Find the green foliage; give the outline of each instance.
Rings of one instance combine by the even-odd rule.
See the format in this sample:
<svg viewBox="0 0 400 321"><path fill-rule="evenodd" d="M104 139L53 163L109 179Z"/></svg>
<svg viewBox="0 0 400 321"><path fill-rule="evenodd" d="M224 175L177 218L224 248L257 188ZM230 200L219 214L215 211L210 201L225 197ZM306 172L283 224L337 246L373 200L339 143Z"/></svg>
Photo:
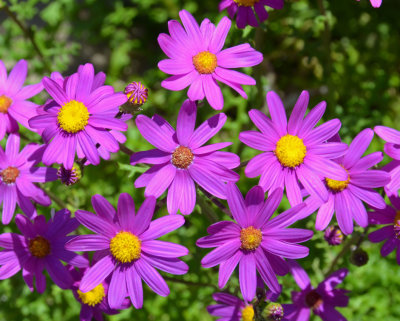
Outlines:
<svg viewBox="0 0 400 321"><path fill-rule="evenodd" d="M276 90L284 100L286 106L290 111L302 89L308 89L311 94L311 105L327 99L328 105L325 119L340 118L342 122L341 136L348 143L361 129L381 124L396 127L400 116L400 51L400 24L397 1L385 0L381 9L373 9L367 0L330 1L286 0L284 10L270 12L270 19L259 29L247 27L244 31L232 26L226 46L249 42L265 55L262 65L245 71L257 79L257 87L245 89L249 96L247 101L237 96L230 88L223 87L225 102L224 111L229 116L225 127L213 141L233 141L230 151L238 153L243 162L258 154L238 141L239 132L253 127L246 113L253 107L266 112L265 95L267 90ZM218 0L170 0L118 0L112 1L76 0L2 0L0 4L0 57L10 69L21 58L29 61L28 83L36 82L53 71L60 71L66 75L76 70L79 64L90 62L107 73L107 83L121 91L129 81L140 80L149 87L149 100L142 112L147 115L160 114L174 125L179 108L186 96L186 92L171 92L161 88L160 83L167 76L157 69L157 63L165 57L157 42L158 33L167 32L167 20L178 19L178 11L183 8L192 12L198 21L206 17L215 22L227 13L218 13ZM144 286L144 306L142 310L129 309L106 320L198 320L205 321L212 320L205 307L212 303L211 294L216 291L218 269L202 269L199 261L208 251L195 247L195 241L205 234L211 218L228 219L223 213L206 199L202 199L183 227L164 239L188 246L191 255L183 259L190 265L189 274L182 276L169 276L170 296L166 298L157 296ZM388 258L381 258L378 245L364 242L363 246L370 258L368 264L359 268L351 265L350 272L343 286L351 291L349 308L339 309L350 320L398 320L400 316L399 268L392 253ZM90 199L96 193L102 194L115 205L121 192L129 192L139 205L143 200L143 189L134 190L133 182L146 168L140 166L130 167L128 156L120 152L109 161L102 161L100 166L86 168L81 183L68 188L56 182L46 184L46 188L63 201L73 211L79 209L92 210ZM1 303L0 320L77 320L80 307L70 291L62 291L49 281L45 294L30 293L20 273L10 279L0 282ZM342 248L331 248L324 242L322 232L316 232L315 237L306 244L310 249L310 256L300 261L309 273L314 285L321 281L330 264ZM130 120L126 146L135 151L151 149ZM282 304L290 301L290 290L297 290L292 276L280 278L283 284ZM242 168L239 186L244 194L259 180L245 178ZM216 113L206 103L200 110L198 123ZM228 284L227 290L238 294L238 278L235 274ZM23 134L31 141L41 142L39 136L24 130ZM376 138L369 151L382 150L383 143ZM314 217L296 225L313 229ZM346 254L337 267L349 267L349 255ZM42 104L48 97L43 93L34 100ZM4 232L17 229L13 223L3 228ZM40 207L40 213L50 216L50 209ZM155 216L168 215L164 206ZM289 207L287 200L281 205L280 212ZM316 2L324 4L325 14ZM16 23L13 15L21 22L23 28ZM60 209L54 202L52 208ZM81 228L80 233L88 232Z"/></svg>

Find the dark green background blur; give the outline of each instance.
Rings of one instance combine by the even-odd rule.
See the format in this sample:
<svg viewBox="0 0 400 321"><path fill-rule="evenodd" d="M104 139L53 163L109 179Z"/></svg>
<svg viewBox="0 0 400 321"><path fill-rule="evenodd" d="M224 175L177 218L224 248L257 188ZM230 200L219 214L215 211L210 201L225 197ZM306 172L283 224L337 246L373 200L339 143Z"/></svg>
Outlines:
<svg viewBox="0 0 400 321"><path fill-rule="evenodd" d="M238 142L238 132L254 127L247 116L248 109L257 108L266 111L265 100L266 91L275 90L281 95L289 112L302 89L310 90L312 106L323 99L329 103L324 120L338 117L342 122L341 136L347 143L363 128L384 124L399 129L400 90L400 2L396 0L384 0L381 9L373 9L368 0L334 0L328 1L306 0L286 1L283 10L270 12L270 18L259 29L249 28L239 31L233 24L225 47L249 42L265 55L262 65L244 70L257 79L257 86L245 89L249 96L247 102L223 84L225 102L224 111L229 116L226 126L212 141L232 141L231 151L239 154L243 162L258 153ZM166 58L157 43L158 33L167 32L167 20L178 18L179 9L187 9L200 21L207 17L215 23L227 13L218 13L218 0L161 0L101 1L48 0L0 1L0 57L9 69L20 59L26 59L29 63L28 83L36 82L53 71L59 71L66 75L76 71L78 64L93 62L97 71L104 70L107 74L107 83L121 91L129 81L141 81L149 87L149 100L142 112L147 115L160 114L175 125L179 108L186 96L186 92L172 92L162 89L159 82L168 77L156 68L158 61ZM142 310L129 309L107 320L191 320L212 320L205 308L212 303L211 295L216 289L218 269L201 269L200 260L208 251L195 247L195 241L206 234L206 228L210 223L206 216L227 219L223 214L202 196L198 196L199 204L181 229L168 235L165 239L188 246L191 254L183 259L190 265L190 272L184 276L162 275L176 279L168 281L172 293L166 298L157 296L144 286L145 305ZM360 268L350 265L347 254L337 267L348 267L351 271L343 286L351 290L349 307L339 310L351 321L377 320L394 321L400 319L400 268L396 263L393 253L387 258L380 258L380 245L364 242L361 247L369 253L369 264ZM143 199L143 189L134 190L133 181L146 167L130 167L128 156L120 152L109 161L102 161L100 166L87 168L80 184L69 188L63 186L58 182L47 184L46 188L68 205L71 211L78 209L91 210L90 197L99 192L115 205L120 192L130 192L138 205ZM44 294L30 293L19 272L11 279L0 282L0 320L78 320L80 305L69 291L62 291L52 284ZM310 256L300 262L307 270L316 286L341 248L332 248L325 244L321 232L316 232L313 240L306 243L310 250ZM136 151L150 149L150 145L144 140L131 121L126 146ZM290 291L298 289L290 275L280 279L285 287L280 303L289 303ZM240 189L244 192L257 183L259 179L247 179L241 169ZM216 112L206 104L199 111L199 123ZM228 290L238 294L238 281L235 275L228 284ZM376 137L369 151L382 150L383 143ZM313 229L314 215L297 226ZM39 136L24 130L24 134L32 141L40 142ZM15 231L15 223L1 228L2 232ZM44 93L35 98L36 103L43 103L48 96ZM25 28L25 33L11 16L15 16ZM49 216L50 208L40 208L40 212ZM155 216L167 215L166 209L162 208ZM280 207L281 211L289 207L285 200ZM182 280L195 283L194 285L180 284ZM34 40L39 50L35 50L30 37ZM51 208L60 209L54 202ZM82 227L80 233L87 233Z"/></svg>

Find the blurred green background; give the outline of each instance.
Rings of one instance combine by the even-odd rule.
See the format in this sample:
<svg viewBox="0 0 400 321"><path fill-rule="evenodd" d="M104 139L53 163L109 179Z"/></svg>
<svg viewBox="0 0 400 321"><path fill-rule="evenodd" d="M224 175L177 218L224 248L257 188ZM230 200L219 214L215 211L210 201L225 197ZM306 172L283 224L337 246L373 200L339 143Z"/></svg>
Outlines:
<svg viewBox="0 0 400 321"><path fill-rule="evenodd" d="M257 86L245 89L250 99L244 100L226 86L222 86L225 100L224 112L228 114L228 120L223 130L212 141L232 141L231 151L239 154L243 162L258 154L238 141L238 133L254 127L247 116L248 109L257 108L266 112L265 95L267 90L275 90L280 94L289 112L303 89L310 90L312 106L323 99L329 103L324 120L338 117L342 122L341 136L347 143L363 128L383 124L399 129L400 112L400 20L398 16L400 1L385 0L380 9L373 9L368 0L337 0L333 1L313 0L285 0L284 10L270 11L270 18L258 30L250 27L240 31L233 23L225 47L248 42L264 54L263 64L244 70L257 79ZM129 81L142 81L149 89L149 99L142 112L147 115L160 114L175 125L179 108L186 96L186 92L172 92L162 89L159 83L168 76L157 69L157 62L166 58L157 43L157 35L167 31L167 20L178 18L179 9L187 9L200 21L207 17L215 23L227 13L218 13L218 0L164 0L99 1L91 0L48 0L8 1L0 0L0 57L9 69L20 59L26 59L29 63L28 83L36 82L53 71L59 71L66 75L76 71L79 64L92 62L97 70L107 72L107 83L122 91ZM201 269L200 260L209 251L195 247L195 241L206 234L210 216L220 220L228 218L200 194L196 210L188 217L185 226L163 238L187 246L191 254L183 259L191 266L186 276L168 276L171 293L167 298L157 296L144 286L145 304L142 310L129 309L106 320L212 320L205 307L213 302L211 296L216 290L218 269ZM363 242L361 247L369 253L369 264L359 268L349 264L349 254L345 255L336 267L348 267L351 272L342 286L351 291L349 308L339 309L350 321L379 320L394 321L400 319L400 270L393 253L386 258L381 258L379 253L380 245ZM119 193L129 192L139 205L143 199L143 189L134 190L133 181L146 167L130 167L128 156L120 152L112 157L112 161L103 161L99 167L87 167L81 183L69 188L63 186L58 182L47 184L46 188L59 198L73 211L77 209L91 210L90 197L99 192L116 205ZM20 273L10 279L0 282L0 320L78 320L80 305L69 291L62 291L52 284L44 294L30 293ZM333 248L324 243L322 232L316 232L314 238L305 244L310 248L310 256L300 261L310 275L315 286L321 280L341 247ZM150 149L150 145L143 139L131 120L126 146L135 151ZM280 279L285 287L280 303L289 303L290 291L298 289L290 275ZM259 180L245 178L242 168L239 186L244 194ZM216 113L206 104L199 110L198 123ZM235 275L226 288L233 293L238 293L238 281ZM376 137L369 151L382 150L383 143ZM313 229L315 216L296 225ZM24 130L24 134L32 141L40 142L39 136ZM43 103L48 96L44 93L35 98L36 103ZM3 232L16 231L15 224L1 228ZM50 208L40 208L40 212L49 216ZM167 215L165 206L155 216ZM285 200L280 207L281 211L289 207ZM60 209L54 202L51 208Z"/></svg>

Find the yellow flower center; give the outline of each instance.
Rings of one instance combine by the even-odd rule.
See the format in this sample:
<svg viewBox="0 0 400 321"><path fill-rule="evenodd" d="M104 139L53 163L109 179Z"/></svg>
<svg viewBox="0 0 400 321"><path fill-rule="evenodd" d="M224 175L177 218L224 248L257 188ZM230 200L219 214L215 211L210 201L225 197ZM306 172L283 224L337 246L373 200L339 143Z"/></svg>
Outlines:
<svg viewBox="0 0 400 321"><path fill-rule="evenodd" d="M244 308L243 308L241 312L242 316L242 321L253 321L254 319L254 309L252 305L248 305Z"/></svg>
<svg viewBox="0 0 400 321"><path fill-rule="evenodd" d="M10 166L10 167L7 168L0 172L0 174L2 181L6 184L10 184L15 183L15 182L18 177L20 173L18 169L18 168Z"/></svg>
<svg viewBox="0 0 400 321"><path fill-rule="evenodd" d="M241 248L250 251L254 250L258 248L262 240L262 234L260 229L256 229L252 226L248 227L241 230L240 236L241 244Z"/></svg>
<svg viewBox="0 0 400 321"><path fill-rule="evenodd" d="M192 60L196 70L201 74L212 74L217 66L217 59L216 55L208 51L203 51L194 56Z"/></svg>
<svg viewBox="0 0 400 321"><path fill-rule="evenodd" d="M49 254L51 249L50 244L48 240L41 236L37 236L29 241L29 250L33 256L40 258L42 258L48 255Z"/></svg>
<svg viewBox="0 0 400 321"><path fill-rule="evenodd" d="M79 297L83 304L85 304L93 307L100 303L103 299L105 296L105 292L104 288L102 284L100 284L93 289L85 293L84 293L79 290L77 292Z"/></svg>
<svg viewBox="0 0 400 321"><path fill-rule="evenodd" d="M234 0L234 1L238 6L242 6L249 7L254 6L254 4L259 2L259 0Z"/></svg>
<svg viewBox="0 0 400 321"><path fill-rule="evenodd" d="M350 175L348 175L348 179L344 181L339 181L327 178L325 179L326 181L326 183L330 190L331 190L334 192L338 192L342 191L347 188L348 185L350 181ZM346 171L347 173L347 170Z"/></svg>
<svg viewBox="0 0 400 321"><path fill-rule="evenodd" d="M141 242L138 237L129 232L123 231L115 235L111 240L110 245L110 249L111 253L115 259L122 263L129 263L139 258L141 254Z"/></svg>
<svg viewBox="0 0 400 321"><path fill-rule="evenodd" d="M191 163L192 163L194 156L192 152L188 147L180 146L176 148L176 149L172 155L172 164L176 167L180 169L184 169L188 168Z"/></svg>
<svg viewBox="0 0 400 321"><path fill-rule="evenodd" d="M1 95L0 98L0 112L3 113L7 113L8 109L11 105L12 103L12 99L4 95Z"/></svg>
<svg viewBox="0 0 400 321"><path fill-rule="evenodd" d="M396 213L394 221L394 225L398 226L399 228L400 226L400 210L399 210L397 211L396 212Z"/></svg>
<svg viewBox="0 0 400 321"><path fill-rule="evenodd" d="M59 112L57 117L59 126L66 132L71 133L76 133L84 129L87 124L88 124L89 114L87 107L81 102L75 101L77 100L72 100L62 106Z"/></svg>
<svg viewBox="0 0 400 321"><path fill-rule="evenodd" d="M288 167L290 168L294 168L302 164L307 152L306 146L304 145L303 140L296 136L287 134L287 135L281 137L277 143L276 148L274 152L282 166Z"/></svg>

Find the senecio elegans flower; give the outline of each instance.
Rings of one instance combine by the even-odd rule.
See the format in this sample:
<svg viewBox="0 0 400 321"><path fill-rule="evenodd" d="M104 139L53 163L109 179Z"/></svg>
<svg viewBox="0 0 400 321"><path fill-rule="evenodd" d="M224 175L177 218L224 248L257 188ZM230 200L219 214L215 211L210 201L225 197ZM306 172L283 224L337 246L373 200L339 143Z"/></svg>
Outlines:
<svg viewBox="0 0 400 321"><path fill-rule="evenodd" d="M392 128L384 126L377 126L373 129L377 135L386 142L384 146L384 150L387 155L395 160L382 168L390 172L391 177L391 181L385 186L385 190L388 195L398 195L398 191L400 190L400 132Z"/></svg>
<svg viewBox="0 0 400 321"><path fill-rule="evenodd" d="M54 217L47 222L45 216L42 215L36 216L32 222L23 215L18 214L15 219L17 226L23 235L12 233L4 233L0 235L0 247L5 249L0 252L1 256L0 265L0 279L6 279L12 276L22 269L22 275L31 292L34 288L33 282L35 277L37 291L40 293L44 292L46 285L46 279L42 272L46 269L50 277L54 283L63 289L68 289L73 285L73 280L69 271L61 262L62 261L76 267L83 268L88 266L88 260L81 256L64 248L65 244L72 237L67 235L78 228L79 222L74 218L70 218L70 213L66 208L55 213Z"/></svg>
<svg viewBox="0 0 400 321"><path fill-rule="evenodd" d="M283 305L284 311L290 311L289 313L284 315L291 321L308 321L310 317L311 311L318 316L324 321L346 321L346 318L339 312L334 307L347 307L349 299L346 294L350 291L342 289L336 289L336 286L343 282L348 273L348 270L344 268L336 271L331 274L315 288L311 285L309 277L299 264L292 260L288 260L294 278L301 290L300 292L292 291L292 299L293 303Z"/></svg>
<svg viewBox="0 0 400 321"><path fill-rule="evenodd" d="M31 130L32 130L28 123L29 119L37 114L36 110L37 106L36 104L27 100L42 91L43 87L42 83L34 84L23 87L26 78L28 66L27 62L24 60L20 60L14 67L7 77L7 71L1 59L0 62L0 141L6 133L18 132L19 127L18 123Z"/></svg>
<svg viewBox="0 0 400 321"><path fill-rule="evenodd" d="M371 4L374 8L379 8L381 6L382 2L382 0L370 0ZM359 1L361 0L356 0Z"/></svg>
<svg viewBox="0 0 400 321"><path fill-rule="evenodd" d="M394 250L397 249L396 256L397 262L400 266L400 198L397 196L389 196L392 206L386 205L385 209L376 209L372 212L368 213L369 215L369 223L374 224L387 225L369 234L369 240L372 242L377 243L387 240L384 244L381 249L381 255L385 257Z"/></svg>
<svg viewBox="0 0 400 321"><path fill-rule="evenodd" d="M184 224L184 218L180 215L170 215L162 217L151 222L156 202L154 197L146 198L135 216L135 206L132 198L129 194L123 193L119 196L117 212L101 195L92 196L92 204L97 214L79 210L75 214L80 223L97 234L78 236L67 243L66 248L75 251L97 251L98 260L84 275L79 286L79 290L84 293L92 290L111 275L111 280L109 290L108 303L112 309L118 309L124 301L125 297L129 296L135 308L142 308L143 302L142 279L153 291L162 296L167 296L169 292L169 287L155 268L173 274L185 274L189 267L177 258L188 254L188 250L183 246L168 242L156 240L158 238L178 228Z"/></svg>
<svg viewBox="0 0 400 321"><path fill-rule="evenodd" d="M13 133L8 136L5 153L0 145L0 205L3 204L2 213L2 223L7 224L12 220L17 203L28 218L36 217L36 211L35 207L32 203L32 200L44 206L49 206L51 202L50 198L37 186L33 183L41 183L57 180L57 170L53 168L39 167L35 166L41 162L44 146L32 143L27 145L20 151L20 139L19 135Z"/></svg>
<svg viewBox="0 0 400 321"><path fill-rule="evenodd" d="M89 162L94 165L99 164L101 154L95 144L103 146L109 152L117 152L119 148L118 140L108 130L127 131L127 125L123 120L115 118L120 106L128 100L124 93L115 93L111 86L99 86L95 77L93 65L85 64L75 73L65 79L63 85L51 78L45 77L42 81L45 88L53 99L44 106L43 113L31 119L29 123L32 128L44 129L42 136L45 141L49 142L43 156L43 163L49 165L56 163L62 163L66 169L72 169L76 152L79 158L86 157Z"/></svg>
<svg viewBox="0 0 400 321"><path fill-rule="evenodd" d="M136 125L140 132L156 149L136 153L131 156L131 164L143 163L155 164L135 181L135 188L146 186L145 196L159 197L168 187L167 206L169 214L176 214L179 208L182 214L189 214L193 211L196 201L196 195L195 182L213 195L222 199L226 198L226 181L232 181L236 182L240 176L231 170L239 165L240 161L239 157L233 153L218 151L219 149L229 146L231 142L224 142L203 146L206 142L220 130L226 121L226 115L222 113L215 115L203 123L195 130L197 109L196 104L187 99L183 104L178 115L176 132L167 121L157 115L151 119L143 115L136 116Z"/></svg>
<svg viewBox="0 0 400 321"><path fill-rule="evenodd" d="M249 25L258 28L259 24L255 14L256 13L260 22L262 22L268 19L268 13L264 7L267 6L276 9L282 9L284 5L284 0L222 0L219 5L220 12L226 8L230 18L232 19L236 16L236 21L237 27L242 29Z"/></svg>
<svg viewBox="0 0 400 321"><path fill-rule="evenodd" d="M213 299L217 302L217 304L208 306L207 309L210 315L221 318L216 320L243 321L253 321L255 314L254 310L253 305L249 303L247 304L242 300L237 297L227 293L219 292L221 293L215 293L212 295Z"/></svg>
<svg viewBox="0 0 400 321"><path fill-rule="evenodd" d="M203 248L217 247L204 257L201 262L203 267L209 268L220 264L218 284L220 288L224 287L235 268L239 263L239 278L241 291L245 301L250 302L256 294L257 272L272 292L277 293L281 291L276 275L286 275L289 270L284 258L298 259L306 257L309 252L309 248L297 244L311 239L313 232L309 230L299 229L286 229L298 219L298 212L306 205L300 204L271 219L273 214L280 204L282 196L282 191L278 189L272 193L264 203L264 193L261 187L256 186L251 189L244 200L240 191L234 183L228 183L227 192L227 201L235 222L229 221L224 221L213 224L207 230L210 235L199 239L197 245Z"/></svg>
<svg viewBox="0 0 400 321"><path fill-rule="evenodd" d="M160 33L158 40L160 47L170 59L163 60L157 65L162 71L173 76L163 81L161 85L167 89L177 91L182 90L190 85L187 95L192 101L201 100L205 97L213 109L219 110L223 108L224 102L222 93L217 81L225 83L247 100L247 96L241 85L255 85L256 81L251 76L229 69L234 68L250 67L259 64L263 59L262 54L253 49L249 44L242 44L228 49L222 50L227 35L231 26L231 21L225 16L216 27L207 19L203 20L200 27L191 14L183 9L179 14L184 27L177 21L173 20L168 23L170 35Z"/></svg>
<svg viewBox="0 0 400 321"><path fill-rule="evenodd" d="M246 177L255 177L261 175L259 184L264 190L272 192L276 189L283 191L284 186L289 201L292 206L302 202L302 196L299 181L309 193L324 201L328 200L328 190L320 179L326 177L341 180L347 179L347 172L331 159L339 157L346 151L348 145L341 143L327 143L326 141L339 131L341 124L338 119L334 119L314 128L324 113L326 106L326 102L321 102L304 117L309 100L309 95L307 91L303 91L296 103L288 122L283 104L276 92L267 92L267 103L271 115L271 119L257 109L250 110L249 115L256 126L262 132L252 131L247 131L240 133L239 138L242 142L251 147L265 152L250 160L245 170Z"/></svg>
<svg viewBox="0 0 400 321"><path fill-rule="evenodd" d="M324 230L330 222L335 211L336 217L339 227L343 233L347 235L353 233L353 220L362 227L368 226L368 216L362 201L373 207L383 209L386 205L382 196L372 189L385 186L390 180L390 175L384 171L380 170L371 170L370 168L377 164L382 160L383 156L381 152L375 152L364 157L361 157L367 149L372 139L374 134L371 129L364 129L355 137L345 155L335 160L347 173L347 179L343 180L335 180L328 178L325 179L325 183L328 189L329 195L327 202L321 205L318 211L315 228L318 230Z"/></svg>
<svg viewBox="0 0 400 321"><path fill-rule="evenodd" d="M77 301L81 303L80 321L91 321L93 318L98 321L103 321L103 313L110 315L114 315L119 313L119 311L115 309L111 309L108 303L108 292L110 282L110 278L106 278L103 282L99 283L94 289L85 293L79 290L79 286L82 278L84 274L89 268L84 268L77 270L70 266L70 271L74 281L72 288L73 294ZM125 299L123 303L119 309L124 309L128 308L130 304L129 300Z"/></svg>

